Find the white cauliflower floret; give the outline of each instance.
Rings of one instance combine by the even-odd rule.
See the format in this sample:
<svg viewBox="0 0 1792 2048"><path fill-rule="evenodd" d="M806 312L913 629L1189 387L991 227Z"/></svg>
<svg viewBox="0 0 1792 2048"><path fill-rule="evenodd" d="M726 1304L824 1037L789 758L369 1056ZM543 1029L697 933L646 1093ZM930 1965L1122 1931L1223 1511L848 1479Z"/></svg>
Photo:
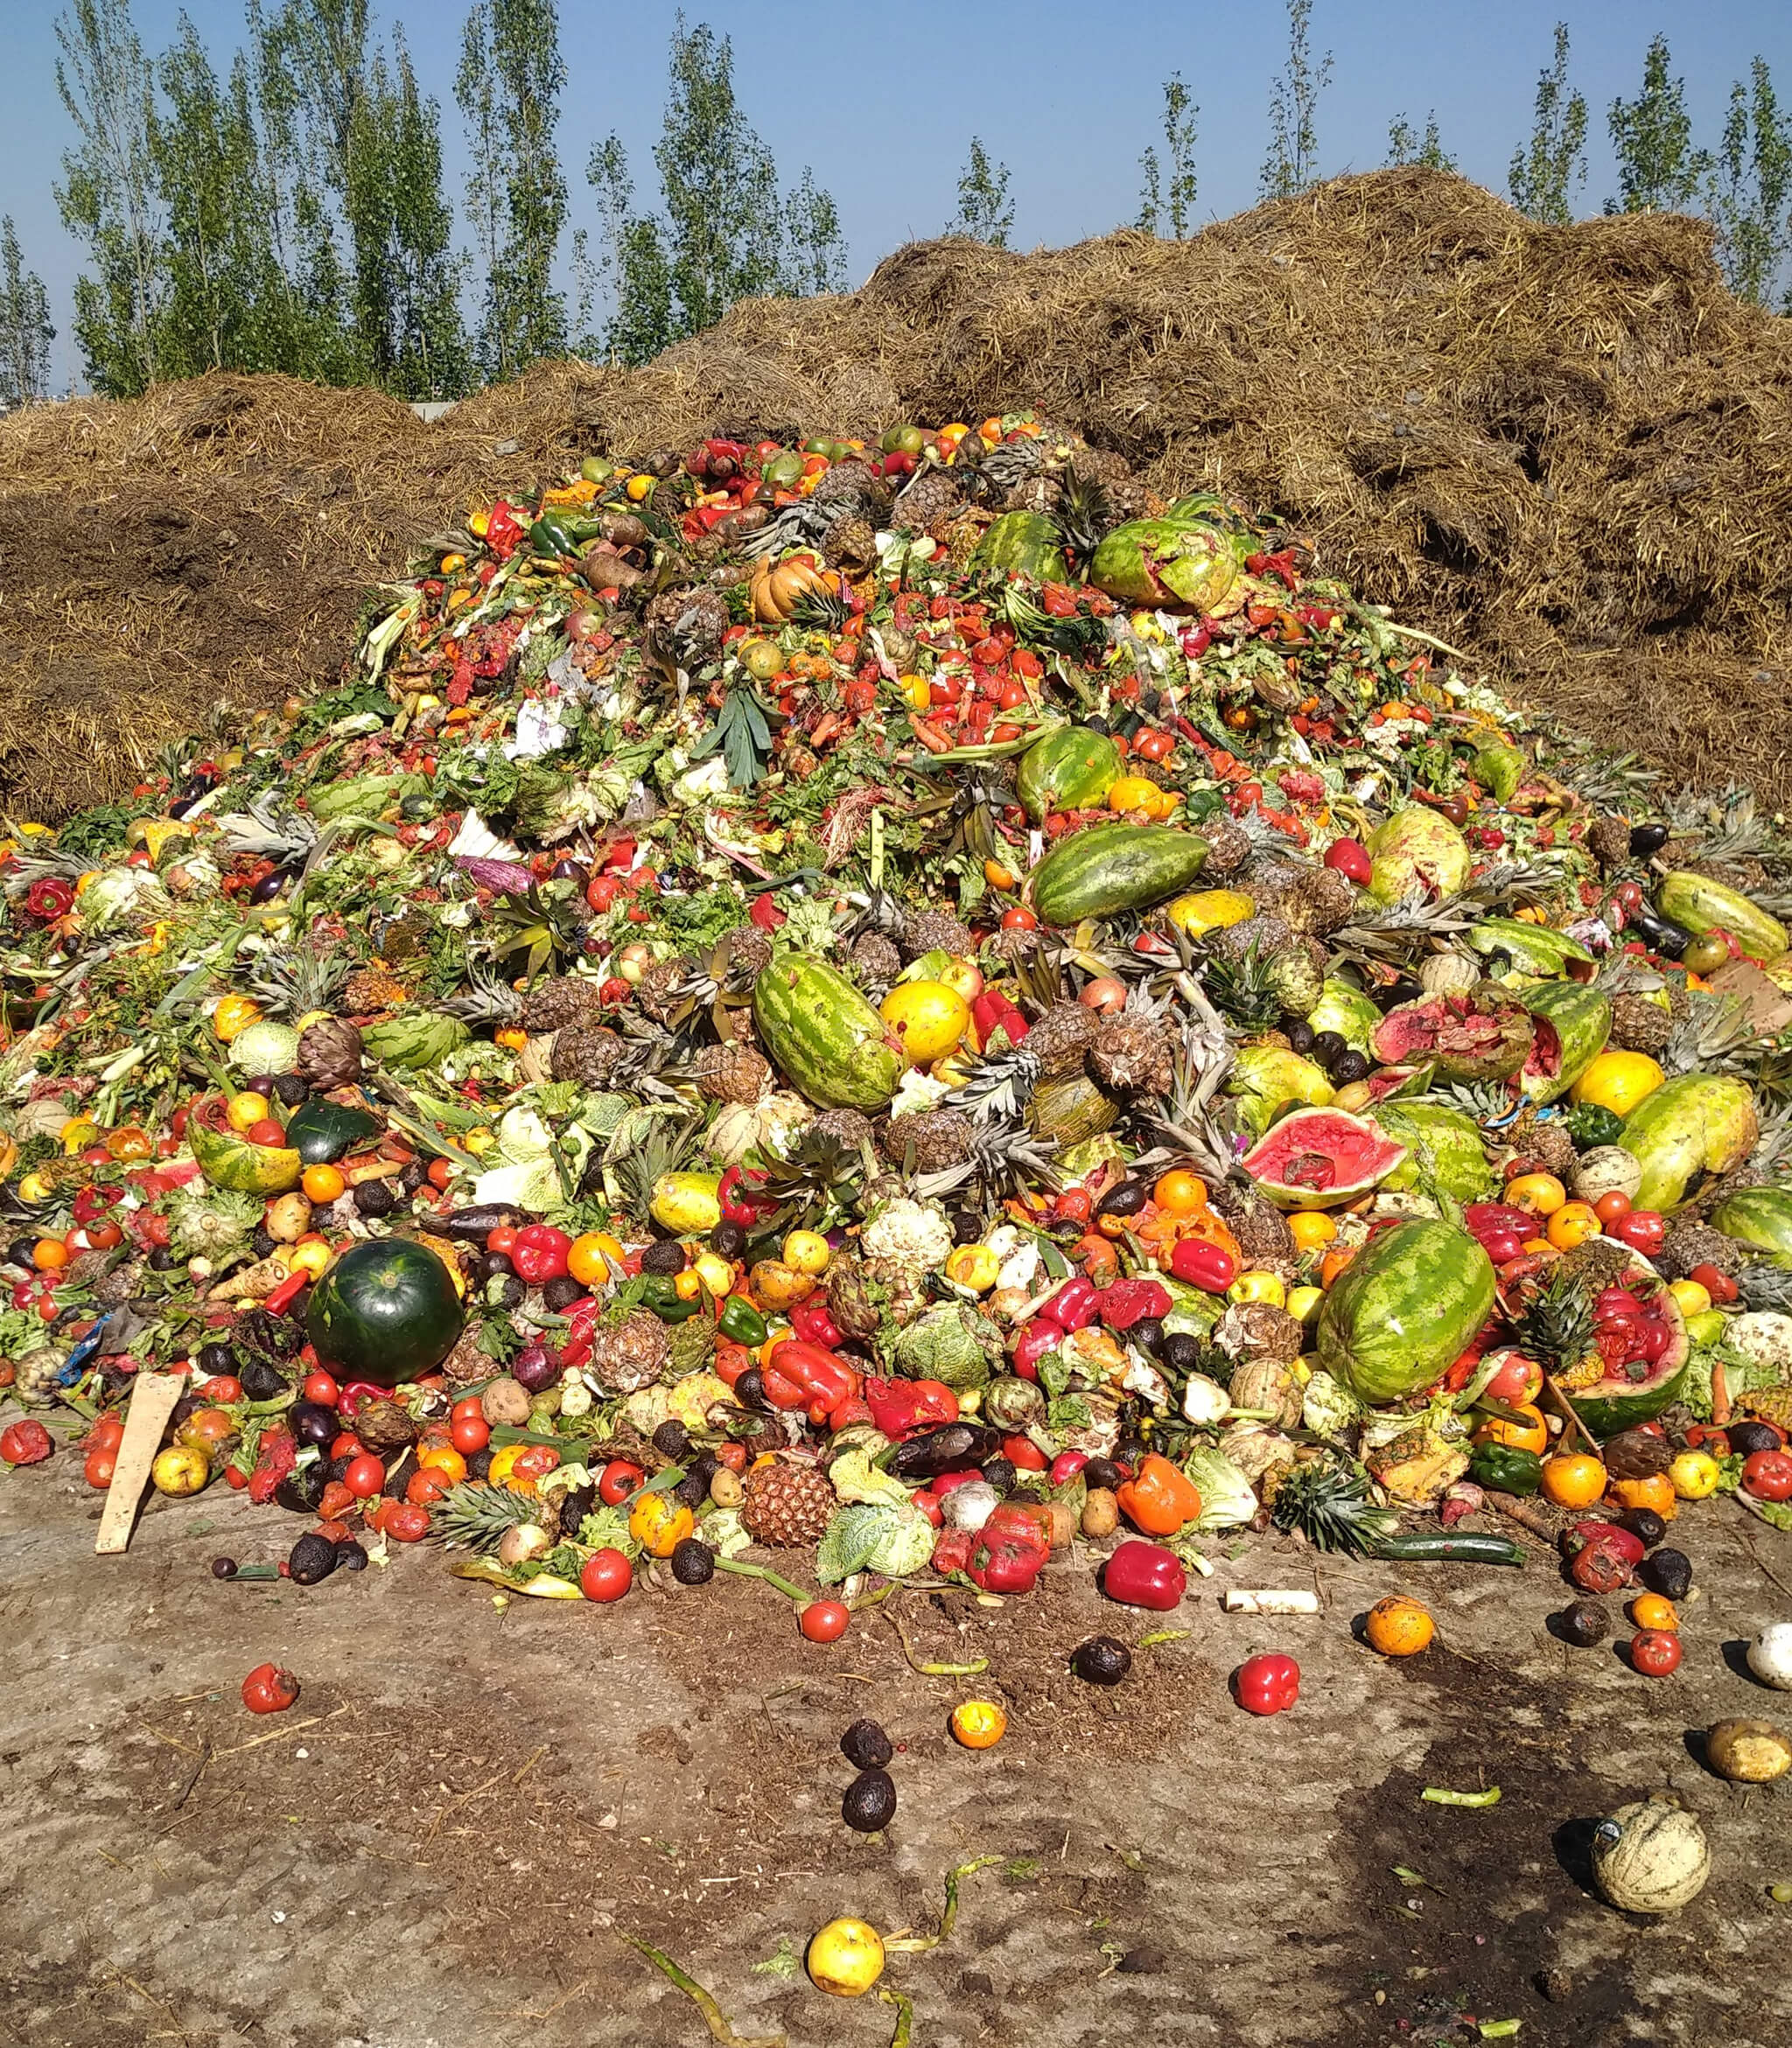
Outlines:
<svg viewBox="0 0 1792 2048"><path fill-rule="evenodd" d="M942 1268L954 1248L954 1233L942 1210L935 1204L897 1197L879 1206L865 1223L861 1236L861 1251L866 1259L890 1259L932 1272Z"/></svg>

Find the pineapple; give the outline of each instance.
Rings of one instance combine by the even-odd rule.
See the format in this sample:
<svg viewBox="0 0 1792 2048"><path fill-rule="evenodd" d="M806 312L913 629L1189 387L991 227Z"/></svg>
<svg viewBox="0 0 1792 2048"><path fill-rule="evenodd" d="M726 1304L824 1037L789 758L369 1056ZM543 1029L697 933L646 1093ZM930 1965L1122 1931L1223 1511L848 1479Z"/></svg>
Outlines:
<svg viewBox="0 0 1792 2048"><path fill-rule="evenodd" d="M1329 1451L1283 1469L1265 1488L1273 1519L1278 1527L1300 1534L1319 1550L1373 1555L1379 1543L1393 1534L1397 1521L1393 1511L1372 1505L1364 1472L1341 1456Z"/></svg>
<svg viewBox="0 0 1792 2048"><path fill-rule="evenodd" d="M897 496L891 514L891 526L915 535L926 534L937 540L943 540L945 531L963 508L963 493L958 479L949 472L930 464L920 470Z"/></svg>
<svg viewBox="0 0 1792 2048"><path fill-rule="evenodd" d="M818 510L836 517L846 509L875 528L883 528L889 521L892 500L887 488L863 459L849 458L830 465L822 475L808 502Z"/></svg>
<svg viewBox="0 0 1792 2048"><path fill-rule="evenodd" d="M754 1541L774 1548L805 1548L818 1544L840 1502L831 1484L816 1465L788 1458L777 1458L753 1467L746 1477L740 1509L742 1525Z"/></svg>
<svg viewBox="0 0 1792 2048"><path fill-rule="evenodd" d="M711 1101L750 1105L760 1101L772 1083L773 1070L769 1062L760 1052L732 1040L704 1048L696 1065L696 1074L700 1091Z"/></svg>
<svg viewBox="0 0 1792 2048"><path fill-rule="evenodd" d="M1677 1219L1670 1225L1661 1249L1653 1261L1658 1271L1669 1281L1688 1277L1695 1267L1708 1263L1729 1277L1736 1278L1747 1262L1747 1254L1737 1241L1701 1222Z"/></svg>
<svg viewBox="0 0 1792 2048"><path fill-rule="evenodd" d="M395 1010L411 1001L411 990L404 982L379 967L358 969L347 976L342 990L343 1007L353 1016L378 1016Z"/></svg>
<svg viewBox="0 0 1792 2048"><path fill-rule="evenodd" d="M504 1486L465 1480L451 1487L431 1513L432 1533L448 1542L483 1552L494 1552L511 1529L539 1523L542 1506L537 1499Z"/></svg>
<svg viewBox="0 0 1792 2048"><path fill-rule="evenodd" d="M1754 1261L1744 1267L1736 1276L1742 1304L1750 1311L1792 1314L1792 1269L1780 1265L1771 1259Z"/></svg>
<svg viewBox="0 0 1792 2048"><path fill-rule="evenodd" d="M873 564L876 559L876 531L866 521L850 514L830 529L822 544L824 558L830 567L845 570L850 574L860 574Z"/></svg>
<svg viewBox="0 0 1792 2048"><path fill-rule="evenodd" d="M855 940L847 956L847 967L856 979L868 986L878 986L892 982L902 963L901 955L894 943L881 933L869 932Z"/></svg>
<svg viewBox="0 0 1792 2048"><path fill-rule="evenodd" d="M1228 1175L1215 1181L1211 1198L1213 1210L1226 1222L1239 1247L1242 1264L1248 1269L1274 1270L1285 1279L1292 1276L1298 1256L1292 1229L1283 1213L1250 1183L1242 1183Z"/></svg>
<svg viewBox="0 0 1792 2048"><path fill-rule="evenodd" d="M968 956L975 951L974 936L959 918L947 912L926 911L909 915L905 920L901 936L902 947L911 959L936 949L956 956Z"/></svg>
<svg viewBox="0 0 1792 2048"><path fill-rule="evenodd" d="M1516 1318L1519 1347L1571 1393L1596 1383L1604 1374L1604 1363L1595 1341L1592 1304L1586 1284L1562 1261L1549 1268Z"/></svg>
<svg viewBox="0 0 1792 2048"><path fill-rule="evenodd" d="M649 637L669 655L677 667L693 672L715 659L719 653L730 623L726 604L718 591L704 587L662 591L650 600L644 617Z"/></svg>
<svg viewBox="0 0 1792 2048"><path fill-rule="evenodd" d="M558 1031L552 1038L552 1073L556 1080L575 1081L584 1087L601 1089L607 1085L627 1051L624 1041L618 1033L595 1023L580 1021Z"/></svg>
<svg viewBox="0 0 1792 2048"><path fill-rule="evenodd" d="M837 1108L827 1111L816 1118L806 1136L828 1138L844 1150L858 1153L872 1138L872 1121L861 1112L851 1108Z"/></svg>
<svg viewBox="0 0 1792 2048"><path fill-rule="evenodd" d="M1080 1001L1057 1003L1031 1026L1023 1041L1024 1049L1042 1077L1055 1078L1080 1071L1096 1040L1097 1024L1093 1011Z"/></svg>
<svg viewBox="0 0 1792 2048"><path fill-rule="evenodd" d="M1792 1431L1792 1387L1782 1387L1752 1390L1739 1396L1734 1405L1740 1414L1773 1423L1783 1429Z"/></svg>
<svg viewBox="0 0 1792 2048"><path fill-rule="evenodd" d="M532 1033L556 1032L578 1024L595 1022L600 1006L596 984L572 975L555 975L535 984L522 999L519 1020L523 1029Z"/></svg>
<svg viewBox="0 0 1792 2048"><path fill-rule="evenodd" d="M671 1347L668 1326L648 1309L628 1311L619 1322L603 1324L595 1333L588 1368L606 1394L633 1394L658 1382L669 1360Z"/></svg>
<svg viewBox="0 0 1792 2048"><path fill-rule="evenodd" d="M1621 866L1629 857L1630 821L1627 819L1617 815L1604 815L1594 819L1586 832L1586 845L1603 870Z"/></svg>
<svg viewBox="0 0 1792 2048"><path fill-rule="evenodd" d="M906 1115L892 1120L885 1128L881 1143L885 1156L899 1164L912 1160L913 1171L932 1175L965 1164L970 1157L975 1129L971 1118L961 1110L948 1108Z"/></svg>
<svg viewBox="0 0 1792 2048"><path fill-rule="evenodd" d="M1071 567L1079 571L1085 570L1104 535L1117 521L1112 498L1105 484L1093 474L1084 474L1074 465L1068 465L1060 479L1054 515Z"/></svg>
<svg viewBox="0 0 1792 2048"><path fill-rule="evenodd" d="M1214 951L1207 960L1202 971L1203 982L1211 999L1242 1034L1249 1038L1273 1028L1282 1014L1283 1003L1272 981L1272 965L1256 944L1248 944L1240 954Z"/></svg>
<svg viewBox="0 0 1792 2048"><path fill-rule="evenodd" d="M1202 869L1203 878L1234 878L1251 859L1256 849L1250 835L1236 821L1218 816L1204 824L1203 834L1208 843L1208 852Z"/></svg>
<svg viewBox="0 0 1792 2048"><path fill-rule="evenodd" d="M1608 1041L1614 1048L1653 1055L1658 1053L1667 1044L1675 1028L1670 1010L1640 994L1621 993L1612 996L1612 1025Z"/></svg>
<svg viewBox="0 0 1792 2048"><path fill-rule="evenodd" d="M1564 1179L1572 1175L1579 1156L1564 1122L1559 1118L1540 1118L1535 1110L1527 1108L1510 1129L1507 1141L1516 1154L1527 1161L1533 1161L1546 1172Z"/></svg>
<svg viewBox="0 0 1792 2048"><path fill-rule="evenodd" d="M473 968L466 989L439 1004L444 1012L472 1027L508 1025L518 1023L527 1005L509 984L482 968Z"/></svg>
<svg viewBox="0 0 1792 2048"><path fill-rule="evenodd" d="M750 987L752 979L770 964L774 948L770 935L756 926L747 923L732 928L724 935L721 944L727 948L727 967L730 982L738 978Z"/></svg>
<svg viewBox="0 0 1792 2048"><path fill-rule="evenodd" d="M316 952L270 948L262 952L254 965L250 985L255 996L270 1015L294 1020L315 1011L328 1010L350 975L350 958L338 949L327 948Z"/></svg>
<svg viewBox="0 0 1792 2048"><path fill-rule="evenodd" d="M1002 1197L1058 1189L1062 1184L1052 1164L1056 1143L1035 1138L1022 1124L1006 1118L971 1122L967 1154L961 1162L917 1175L914 1192L928 1199L938 1199L970 1183L976 1183L986 1193Z"/></svg>
<svg viewBox="0 0 1792 2048"><path fill-rule="evenodd" d="M1096 1079L1106 1088L1124 1094L1164 1095L1174 1079L1171 1042L1163 1024L1154 1017L1133 1015L1130 1005L1127 1012L1098 1022L1089 1051L1088 1065Z"/></svg>
<svg viewBox="0 0 1792 2048"><path fill-rule="evenodd" d="M278 866L293 867L307 859L315 849L320 832L314 818L284 807L276 793L270 789L254 799L245 812L225 814L217 820L225 851L231 856L248 855L272 859Z"/></svg>
<svg viewBox="0 0 1792 2048"><path fill-rule="evenodd" d="M653 961L645 968L636 987L635 1001L642 1013L657 1023L668 1022L682 994L681 984L699 964L693 960L676 958L671 960Z"/></svg>

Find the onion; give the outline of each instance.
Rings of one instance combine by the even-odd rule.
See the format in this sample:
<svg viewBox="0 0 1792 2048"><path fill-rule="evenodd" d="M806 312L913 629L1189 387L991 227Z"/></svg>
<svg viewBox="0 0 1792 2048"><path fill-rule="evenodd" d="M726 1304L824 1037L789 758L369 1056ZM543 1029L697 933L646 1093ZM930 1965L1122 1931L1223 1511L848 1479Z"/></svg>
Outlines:
<svg viewBox="0 0 1792 2048"><path fill-rule="evenodd" d="M499 1563L512 1569L523 1563L544 1555L553 1548L553 1540L547 1530L536 1522L516 1524L506 1530L499 1542L497 1554Z"/></svg>
<svg viewBox="0 0 1792 2048"><path fill-rule="evenodd" d="M457 863L478 886L500 893L516 895L527 894L533 886L535 878L530 870L521 863L478 856L464 856L458 858Z"/></svg>
<svg viewBox="0 0 1792 2048"><path fill-rule="evenodd" d="M1000 1497L993 1485L984 1479L966 1482L950 1490L942 1498L941 1507L943 1522L954 1529L974 1532L982 1528L999 1506Z"/></svg>
<svg viewBox="0 0 1792 2048"><path fill-rule="evenodd" d="M1763 1628L1750 1645L1746 1657L1750 1670L1763 1684L1778 1690L1792 1691L1792 1622L1774 1622Z"/></svg>
<svg viewBox="0 0 1792 2048"><path fill-rule="evenodd" d="M529 1394L538 1394L551 1387L559 1376L560 1366L545 1346L538 1340L533 1340L524 1346L511 1364L511 1375Z"/></svg>

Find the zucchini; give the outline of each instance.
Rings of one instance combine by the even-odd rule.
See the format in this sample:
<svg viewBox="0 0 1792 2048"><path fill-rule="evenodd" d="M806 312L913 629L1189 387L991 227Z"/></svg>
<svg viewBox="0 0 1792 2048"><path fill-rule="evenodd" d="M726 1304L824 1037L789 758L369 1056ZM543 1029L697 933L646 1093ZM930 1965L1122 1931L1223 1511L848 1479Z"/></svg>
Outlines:
<svg viewBox="0 0 1792 2048"><path fill-rule="evenodd" d="M1390 1537L1375 1544L1371 1554L1379 1560L1396 1562L1453 1562L1519 1566L1525 1562L1525 1551L1513 1540L1490 1534L1467 1532L1460 1534L1412 1534Z"/></svg>

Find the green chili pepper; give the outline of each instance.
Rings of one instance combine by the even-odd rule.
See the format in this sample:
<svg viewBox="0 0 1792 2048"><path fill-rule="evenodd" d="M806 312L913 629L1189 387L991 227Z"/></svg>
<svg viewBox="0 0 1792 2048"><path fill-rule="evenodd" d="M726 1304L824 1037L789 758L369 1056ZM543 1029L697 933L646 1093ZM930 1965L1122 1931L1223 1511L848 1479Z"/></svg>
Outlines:
<svg viewBox="0 0 1792 2048"><path fill-rule="evenodd" d="M593 536L596 530L589 521L572 520L557 512L549 512L528 528L528 539L531 549L536 555L552 557L578 554L584 542Z"/></svg>
<svg viewBox="0 0 1792 2048"><path fill-rule="evenodd" d="M1535 1452L1497 1443L1488 1443L1477 1446L1471 1457L1470 1478L1482 1487L1512 1495L1535 1494L1541 1485L1541 1461Z"/></svg>
<svg viewBox="0 0 1792 2048"><path fill-rule="evenodd" d="M745 1296L732 1295L726 1299L718 1325L719 1334L727 1340L750 1347L756 1347L766 1341L767 1328L764 1317Z"/></svg>

